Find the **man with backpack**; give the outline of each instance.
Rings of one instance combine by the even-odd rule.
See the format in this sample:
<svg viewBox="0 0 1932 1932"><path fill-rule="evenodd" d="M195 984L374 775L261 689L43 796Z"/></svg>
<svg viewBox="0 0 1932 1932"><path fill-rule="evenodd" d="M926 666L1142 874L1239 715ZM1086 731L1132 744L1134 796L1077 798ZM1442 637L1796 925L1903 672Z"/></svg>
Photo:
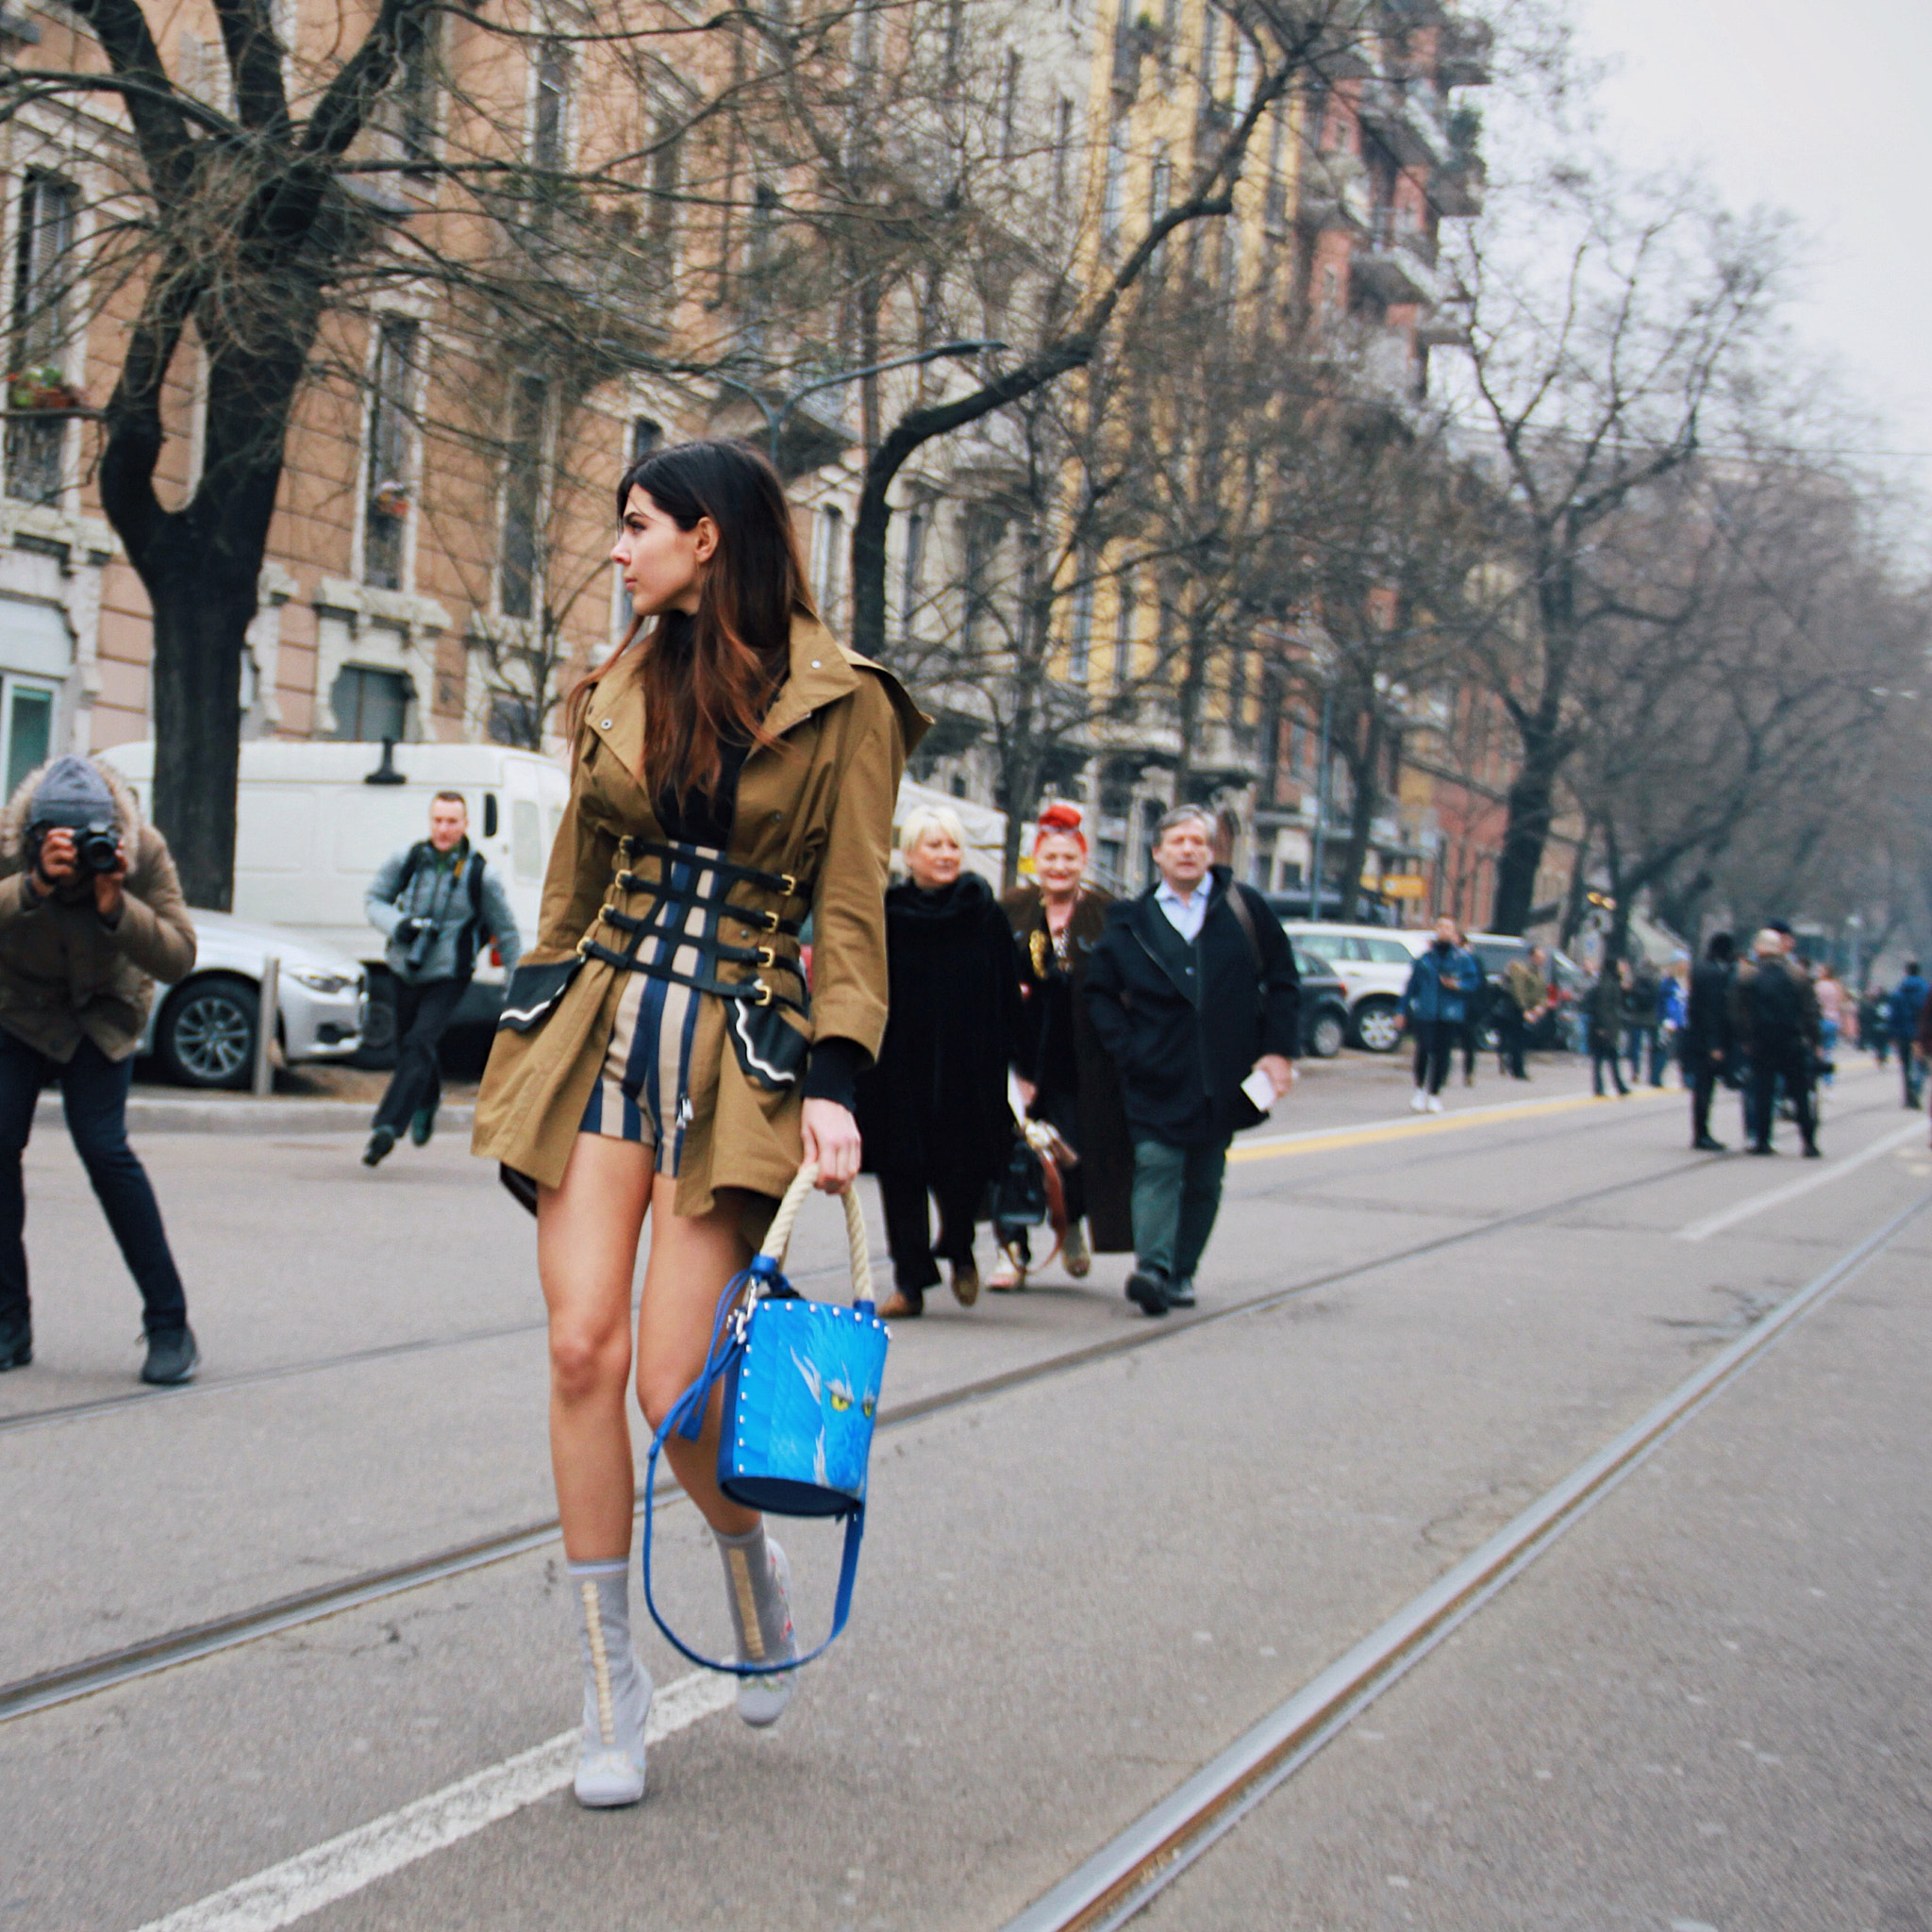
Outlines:
<svg viewBox="0 0 1932 1932"><path fill-rule="evenodd" d="M467 805L460 793L443 791L430 804L430 836L397 852L380 868L364 897L370 922L387 936L386 958L393 978L398 1055L395 1072L376 1113L362 1162L374 1168L387 1157L405 1129L418 1147L430 1141L441 1098L439 1042L473 977L475 958L484 944L495 942L507 971L513 968L521 951L520 935L503 888L467 840Z"/></svg>

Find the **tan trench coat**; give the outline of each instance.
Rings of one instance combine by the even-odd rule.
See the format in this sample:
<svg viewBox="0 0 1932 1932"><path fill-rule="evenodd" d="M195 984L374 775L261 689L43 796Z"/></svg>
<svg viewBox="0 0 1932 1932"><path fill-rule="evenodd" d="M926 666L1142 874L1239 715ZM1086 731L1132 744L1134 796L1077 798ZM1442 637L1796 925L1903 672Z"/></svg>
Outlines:
<svg viewBox="0 0 1932 1932"><path fill-rule="evenodd" d="M846 1038L875 1054L888 1013L884 907L892 812L905 758L928 724L889 673L842 648L818 622L800 619L792 626L789 675L765 722L778 745L752 748L740 775L728 859L795 881L789 896L737 881L728 894L734 904L812 922L811 1035ZM594 689L577 743L570 802L557 835L543 890L538 939L524 963L566 959L593 930L605 906L636 915L650 898L618 890L614 875L627 869L643 881L658 876L659 861L620 854L620 839L662 840L640 771L644 710L631 656ZM591 1090L603 1060L625 972L589 958L556 1009L531 1033L498 1032L474 1116L473 1150L553 1188L561 1182ZM689 1077L694 1115L686 1132L675 1201L680 1215L709 1212L719 1190L743 1190L746 1230L759 1232L802 1159L798 1086L771 1092L750 1083L725 1041L724 1001L702 999ZM756 975L757 966L721 962L718 976L737 982ZM773 935L778 956L797 958L797 940ZM601 941L621 946L623 935L607 925ZM778 974L780 990L796 987L793 975Z"/></svg>

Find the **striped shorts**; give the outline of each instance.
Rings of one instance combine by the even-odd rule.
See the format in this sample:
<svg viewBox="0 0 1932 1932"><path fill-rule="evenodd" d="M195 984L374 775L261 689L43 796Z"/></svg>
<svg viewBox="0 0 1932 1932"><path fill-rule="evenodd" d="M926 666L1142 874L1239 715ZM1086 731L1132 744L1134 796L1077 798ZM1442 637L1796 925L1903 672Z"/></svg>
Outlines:
<svg viewBox="0 0 1932 1932"><path fill-rule="evenodd" d="M579 1131L640 1143L654 1150L654 1171L675 1177L692 1109L689 1083L701 994L696 990L638 971L626 972L601 1072L587 1102ZM636 951L638 959L692 976L708 972L701 947L685 941L685 934L702 935L706 917L703 908L660 900ZM668 883L708 898L715 890L715 874L696 865L673 862ZM714 848L691 848L707 858L719 856Z"/></svg>

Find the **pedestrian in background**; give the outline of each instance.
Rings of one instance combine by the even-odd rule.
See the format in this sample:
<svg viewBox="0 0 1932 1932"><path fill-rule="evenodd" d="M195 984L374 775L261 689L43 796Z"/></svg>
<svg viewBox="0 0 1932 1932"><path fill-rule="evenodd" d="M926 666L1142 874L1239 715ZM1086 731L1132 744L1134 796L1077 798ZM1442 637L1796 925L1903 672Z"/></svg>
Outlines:
<svg viewBox="0 0 1932 1932"><path fill-rule="evenodd" d="M1733 976L1728 998L1731 1025L1748 1061L1750 1154L1772 1155L1780 1084L1790 1103L1807 1158L1819 1158L1813 1100L1813 1074L1819 1049L1819 1007L1810 978L1802 962L1787 955L1782 935L1769 925L1757 935L1752 958L1740 965Z"/></svg>
<svg viewBox="0 0 1932 1932"><path fill-rule="evenodd" d="M1917 959L1907 960L1905 973L1887 1002L1886 1017L1889 1035L1898 1050L1906 1109L1916 1111L1921 1103L1924 1066L1914 1047L1923 1011L1926 1003L1928 988Z"/></svg>
<svg viewBox="0 0 1932 1932"><path fill-rule="evenodd" d="M441 791L430 801L429 836L392 854L375 874L364 897L366 916L387 938L385 956L393 984L397 1057L394 1072L374 1119L362 1163L373 1168L388 1156L405 1130L419 1148L431 1139L441 1098L440 1042L472 979L478 950L494 941L507 972L513 971L522 951L519 931L504 889L467 839L467 805L460 792Z"/></svg>
<svg viewBox="0 0 1932 1932"><path fill-rule="evenodd" d="M170 1385L191 1380L200 1358L182 1288L149 1178L126 1140L125 1114L133 1063L158 980L177 982L193 967L197 944L166 841L142 817L125 780L107 763L65 754L25 777L0 816L0 1372L31 1364L32 1340L22 1162L42 1089L58 1082L69 1133L143 1302L144 1383Z"/></svg>
<svg viewBox="0 0 1932 1932"><path fill-rule="evenodd" d="M1465 996L1465 1010L1460 1035L1464 1087L1474 1087L1477 1053L1490 1024L1496 995L1496 986L1490 976L1479 954L1469 946L1466 929L1458 922L1456 927L1456 943L1467 956L1474 967L1474 982Z"/></svg>
<svg viewBox="0 0 1932 1932"><path fill-rule="evenodd" d="M1857 1014L1859 1046L1874 1056L1876 1064L1883 1066L1886 1062L1890 1043L1885 1014L1885 994L1883 989L1868 984L1858 996Z"/></svg>
<svg viewBox="0 0 1932 1932"><path fill-rule="evenodd" d="M1056 800L1041 810L1033 851L1034 880L1005 894L1000 904L1013 930L1023 1000L1021 1060L1032 1070L1018 1085L1029 1117L1049 1123L1079 1158L1061 1173L1067 1227L1060 1257L1069 1274L1078 1279L1089 1274L1091 1253L1132 1252L1132 1144L1125 1121L1118 1075L1087 1007L1086 974L1113 898L1084 880L1088 851L1078 806ZM987 1285L1005 1292L1024 1287L1027 1232L1021 1229L1016 1260L1004 1257Z"/></svg>
<svg viewBox="0 0 1932 1932"><path fill-rule="evenodd" d="M1480 982L1481 969L1474 957L1459 946L1457 922L1446 915L1436 922L1434 941L1414 962L1401 1003L1400 1018L1411 1035L1414 1052L1414 1089L1412 1111L1442 1112L1441 1093L1467 1017L1467 1002Z"/></svg>
<svg viewBox="0 0 1932 1932"><path fill-rule="evenodd" d="M1628 965L1620 958L1607 958L1584 1002L1588 1044L1591 1061L1592 1092L1598 1097L1604 1097L1603 1071L1607 1064L1620 1098L1628 1096L1623 1078L1620 1057L1630 980Z"/></svg>
<svg viewBox="0 0 1932 1932"><path fill-rule="evenodd" d="M1835 1084L1836 1056L1841 1034L1846 1001L1844 989L1829 962L1820 962L1814 984L1814 990L1820 1011L1821 1026L1820 1050L1825 1068L1821 1076L1826 1087Z"/></svg>
<svg viewBox="0 0 1932 1932"><path fill-rule="evenodd" d="M1500 1072L1518 1080L1530 1079L1525 1063L1525 1049L1528 1033L1548 1008L1549 995L1545 954L1541 946L1532 946L1526 955L1512 958L1503 973L1494 1004Z"/></svg>
<svg viewBox="0 0 1932 1932"><path fill-rule="evenodd" d="M1136 1263L1125 1291L1149 1317L1195 1305L1194 1278L1218 1211L1227 1149L1234 1130L1264 1116L1243 1086L1258 1077L1278 1100L1292 1086L1299 1021L1299 980L1291 944L1259 894L1234 882L1227 867L1211 863L1216 822L1200 807L1181 806L1159 821L1153 856L1158 880L1141 895L1111 906L1087 971L1087 996L1093 1023L1119 1071L1135 1153L1133 1214Z"/></svg>
<svg viewBox="0 0 1932 1932"><path fill-rule="evenodd" d="M1729 990L1735 964L1735 942L1729 932L1717 932L1707 942L1705 959L1693 969L1678 1044L1682 1074L1691 1101L1692 1148L1697 1151L1724 1152L1727 1148L1710 1133L1709 1118L1716 1087L1726 1072L1734 1048L1729 1010Z"/></svg>
<svg viewBox="0 0 1932 1932"><path fill-rule="evenodd" d="M1922 1002L1918 1030L1913 1044L1906 1050L1909 1052L1916 1052L1922 1060L1932 1059L1932 999Z"/></svg>
<svg viewBox="0 0 1932 1932"><path fill-rule="evenodd" d="M1663 1085L1663 1066L1659 1039L1661 1020L1662 976L1648 957L1641 957L1629 972L1624 990L1623 1022L1624 1053L1629 1062L1631 1086L1641 1084L1644 1076L1646 1058L1650 1085L1659 1088Z"/></svg>
<svg viewBox="0 0 1932 1932"><path fill-rule="evenodd" d="M974 1253L975 1224L991 1187L1006 1167L1014 1129L1008 1095L1008 1071L1021 1063L1021 995L1010 928L984 878L963 868L966 834L958 814L943 807L914 809L902 827L902 847L909 877L885 893L890 1007L877 1061L858 1078L857 1110L866 1170L877 1175L896 1291L880 1307L881 1315L908 1320L923 1313L924 1291L941 1281L940 1259L948 1263L955 1300L970 1308L981 1287ZM927 1193L939 1203L940 1231L933 1239Z"/></svg>

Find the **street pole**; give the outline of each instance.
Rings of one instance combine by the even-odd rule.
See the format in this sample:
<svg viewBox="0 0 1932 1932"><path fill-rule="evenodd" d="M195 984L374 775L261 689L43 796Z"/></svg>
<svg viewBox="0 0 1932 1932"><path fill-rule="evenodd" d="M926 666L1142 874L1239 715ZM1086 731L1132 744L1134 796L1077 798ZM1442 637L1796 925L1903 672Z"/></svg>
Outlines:
<svg viewBox="0 0 1932 1932"><path fill-rule="evenodd" d="M279 958L271 953L264 959L259 991L252 1083L252 1091L258 1096L266 1096L273 1091L272 1049L275 1036L278 998Z"/></svg>
<svg viewBox="0 0 1932 1932"><path fill-rule="evenodd" d="M1323 916L1321 902L1324 873L1325 832L1328 796L1332 692L1332 683L1324 686L1320 725L1318 755L1316 813L1311 857L1310 918L1319 921Z"/></svg>

